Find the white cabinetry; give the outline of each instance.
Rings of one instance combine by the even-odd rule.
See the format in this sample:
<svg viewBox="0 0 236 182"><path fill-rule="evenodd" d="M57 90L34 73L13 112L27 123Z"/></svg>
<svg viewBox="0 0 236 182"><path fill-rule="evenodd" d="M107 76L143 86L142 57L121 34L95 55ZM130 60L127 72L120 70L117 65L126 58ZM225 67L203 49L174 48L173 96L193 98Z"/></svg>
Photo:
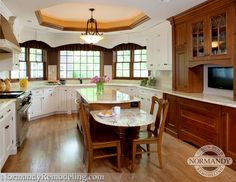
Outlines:
<svg viewBox="0 0 236 182"><path fill-rule="evenodd" d="M172 39L171 26L169 22L165 22L161 24L160 24L156 27L155 27L153 31L147 39L147 65L149 70L171 70L172 68Z"/></svg>
<svg viewBox="0 0 236 182"><path fill-rule="evenodd" d="M0 111L0 171L8 157L12 154L12 151L14 143L14 136L15 131L14 130L15 122L14 118L15 112L15 104L11 104L2 111Z"/></svg>
<svg viewBox="0 0 236 182"><path fill-rule="evenodd" d="M15 70L19 69L19 54L15 52L11 53L1 53L0 56L0 63L1 65L0 70Z"/></svg>
<svg viewBox="0 0 236 182"><path fill-rule="evenodd" d="M140 88L139 87L137 97L140 98L141 102L141 109L149 113L151 108L152 100L152 96L157 96L159 98L163 98L163 93L159 91L151 91L147 89L143 88L144 89ZM155 115L156 115L158 107L155 107L154 114Z"/></svg>
<svg viewBox="0 0 236 182"><path fill-rule="evenodd" d="M30 108L30 117L36 117L41 115L43 110L43 101L42 101L44 96L44 92L43 89L35 89L37 90L32 90L32 104Z"/></svg>
<svg viewBox="0 0 236 182"><path fill-rule="evenodd" d="M52 113L54 113L55 112L57 108L56 109L57 104L55 103L57 103L56 92L54 88L50 88L48 89L44 89L44 95L42 101L42 114L45 115Z"/></svg>
<svg viewBox="0 0 236 182"><path fill-rule="evenodd" d="M62 113L66 113L67 111L67 114L70 106L68 99L69 101L70 93L70 89L67 87L60 87L57 89L58 93L58 106L57 111Z"/></svg>

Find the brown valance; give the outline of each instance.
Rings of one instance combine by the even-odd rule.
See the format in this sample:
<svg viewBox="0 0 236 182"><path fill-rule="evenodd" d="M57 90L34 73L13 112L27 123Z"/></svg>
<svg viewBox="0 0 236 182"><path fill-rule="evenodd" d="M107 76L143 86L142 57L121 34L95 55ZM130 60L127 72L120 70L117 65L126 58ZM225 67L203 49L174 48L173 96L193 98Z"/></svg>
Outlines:
<svg viewBox="0 0 236 182"><path fill-rule="evenodd" d="M137 44L132 43L128 43L126 44L120 44L112 48L113 51L126 50L132 50L141 49L145 49L146 47L145 46L141 46Z"/></svg>
<svg viewBox="0 0 236 182"><path fill-rule="evenodd" d="M20 47L34 48L41 49L46 49L47 50L52 48L47 44L41 41L31 40L23 43L20 43Z"/></svg>
<svg viewBox="0 0 236 182"><path fill-rule="evenodd" d="M89 51L106 51L107 49L103 47L95 45L89 44L71 44L67 45L63 45L55 48L58 50L69 50L74 51L78 50Z"/></svg>

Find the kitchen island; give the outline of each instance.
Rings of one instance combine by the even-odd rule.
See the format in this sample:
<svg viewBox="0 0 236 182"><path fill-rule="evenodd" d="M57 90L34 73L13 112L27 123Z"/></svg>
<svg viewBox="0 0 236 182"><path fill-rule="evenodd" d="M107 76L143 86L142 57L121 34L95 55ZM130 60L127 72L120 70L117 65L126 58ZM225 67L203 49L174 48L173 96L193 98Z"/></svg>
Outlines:
<svg viewBox="0 0 236 182"><path fill-rule="evenodd" d="M90 112L96 110L110 110L115 106L120 106L122 110L123 109L128 109L135 108L139 110L140 106L140 101L139 99L135 97L117 90L106 88L102 94L97 94L97 90L96 87L92 87L94 88L82 88L77 90L77 96L78 100L77 101L79 104L84 103L88 106L87 108L89 113ZM137 137L138 134L140 129L140 125L138 126L128 127L130 126L124 127L111 126L103 124L102 124L98 122L92 117L90 117L90 123L91 123L90 127L91 133L96 135L96 131L100 131L113 130L120 137L122 154L126 156L130 156L131 152L132 151L130 147L132 146L131 143L132 139ZM81 118L79 112L77 117ZM80 123L79 122L78 125L81 129ZM106 133L105 131L104 134Z"/></svg>

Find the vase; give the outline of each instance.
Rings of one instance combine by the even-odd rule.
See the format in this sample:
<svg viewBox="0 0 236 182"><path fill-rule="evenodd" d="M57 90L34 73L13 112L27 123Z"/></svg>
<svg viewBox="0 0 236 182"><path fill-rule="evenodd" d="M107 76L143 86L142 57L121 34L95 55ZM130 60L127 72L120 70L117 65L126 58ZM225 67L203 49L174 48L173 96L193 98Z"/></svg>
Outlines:
<svg viewBox="0 0 236 182"><path fill-rule="evenodd" d="M104 90L104 83L102 82L98 82L97 84L96 82L97 90L97 94L103 94Z"/></svg>

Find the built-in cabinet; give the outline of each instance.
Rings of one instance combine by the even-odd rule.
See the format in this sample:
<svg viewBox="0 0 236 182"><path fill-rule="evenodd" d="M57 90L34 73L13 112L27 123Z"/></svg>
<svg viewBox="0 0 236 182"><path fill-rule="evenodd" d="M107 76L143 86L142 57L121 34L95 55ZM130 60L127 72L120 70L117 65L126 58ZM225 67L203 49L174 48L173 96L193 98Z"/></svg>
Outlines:
<svg viewBox="0 0 236 182"><path fill-rule="evenodd" d="M150 35L147 39L147 66L149 70L172 70L172 52L171 43L172 39L171 28L169 22L164 22L156 27L156 29L151 31Z"/></svg>
<svg viewBox="0 0 236 182"><path fill-rule="evenodd" d="M222 66L234 66L235 55L232 50L235 50L235 36L234 34L236 30L235 23L236 12L235 11L236 3L232 0L226 0L224 1L218 0L204 2L203 4L168 19L172 25L172 34L173 38L172 42L173 58L173 90L196 93L202 93L204 84L203 77L203 65L212 64ZM236 84L236 79L234 81Z"/></svg>
<svg viewBox="0 0 236 182"><path fill-rule="evenodd" d="M0 172L5 162L9 156L10 155L12 154L14 142L15 141L14 137L16 132L15 129L15 116L14 118L15 112L15 105L16 104L12 103L4 109L0 111Z"/></svg>
<svg viewBox="0 0 236 182"><path fill-rule="evenodd" d="M7 70L18 70L19 68L19 53L15 52L10 52L12 53L1 53L0 56L0 63L1 65L0 70L6 71Z"/></svg>
<svg viewBox="0 0 236 182"><path fill-rule="evenodd" d="M236 144L235 140L236 136L236 124L235 120L236 116L236 108L225 107L223 106L184 98L168 94L164 94L164 98L168 100L170 104L166 122L166 132L182 140L190 143L195 145L199 147L209 144L213 144L221 148L224 152L227 157L231 157L236 162ZM236 163L234 162L230 167L236 170Z"/></svg>

